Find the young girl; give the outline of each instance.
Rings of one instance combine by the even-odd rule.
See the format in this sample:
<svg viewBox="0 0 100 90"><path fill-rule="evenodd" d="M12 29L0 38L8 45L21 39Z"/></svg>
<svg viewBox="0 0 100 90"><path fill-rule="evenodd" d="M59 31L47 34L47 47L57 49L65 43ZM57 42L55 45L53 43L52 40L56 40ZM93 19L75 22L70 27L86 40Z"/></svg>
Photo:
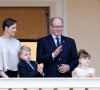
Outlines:
<svg viewBox="0 0 100 90"><path fill-rule="evenodd" d="M88 52L83 49L82 48L79 52L79 66L75 68L72 74L72 77L77 78L82 78L80 77L86 78L90 78L95 77L95 69L89 66L90 61L91 57Z"/></svg>
<svg viewBox="0 0 100 90"><path fill-rule="evenodd" d="M31 60L31 49L27 46L23 46L20 48L19 55L20 61L18 65L19 76L22 77L38 77L39 75L39 77L43 75L43 67L39 65L38 66L36 62Z"/></svg>

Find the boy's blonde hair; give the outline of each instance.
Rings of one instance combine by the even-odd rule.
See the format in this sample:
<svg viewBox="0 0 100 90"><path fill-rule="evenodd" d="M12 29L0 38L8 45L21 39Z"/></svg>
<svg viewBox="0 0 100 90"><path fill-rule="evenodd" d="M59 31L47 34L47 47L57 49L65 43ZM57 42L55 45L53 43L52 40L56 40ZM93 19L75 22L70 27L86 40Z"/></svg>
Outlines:
<svg viewBox="0 0 100 90"><path fill-rule="evenodd" d="M24 46L24 45L20 47L19 54L21 54L23 50L24 51L25 49L25 51L30 52L31 52L31 48L27 46Z"/></svg>

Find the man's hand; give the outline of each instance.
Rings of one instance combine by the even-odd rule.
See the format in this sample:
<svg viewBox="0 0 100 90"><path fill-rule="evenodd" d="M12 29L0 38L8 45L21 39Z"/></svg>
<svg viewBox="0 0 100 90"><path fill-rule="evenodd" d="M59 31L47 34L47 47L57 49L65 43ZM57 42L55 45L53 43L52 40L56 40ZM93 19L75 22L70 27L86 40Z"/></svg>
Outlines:
<svg viewBox="0 0 100 90"><path fill-rule="evenodd" d="M37 67L37 71L40 72L41 75L43 72L43 66L44 68L43 64L38 64Z"/></svg>
<svg viewBox="0 0 100 90"><path fill-rule="evenodd" d="M54 57L58 56L62 50L62 46L60 46L52 53L54 53Z"/></svg>
<svg viewBox="0 0 100 90"><path fill-rule="evenodd" d="M65 73L69 71L69 66L65 64L61 64L58 68L59 72L61 73Z"/></svg>

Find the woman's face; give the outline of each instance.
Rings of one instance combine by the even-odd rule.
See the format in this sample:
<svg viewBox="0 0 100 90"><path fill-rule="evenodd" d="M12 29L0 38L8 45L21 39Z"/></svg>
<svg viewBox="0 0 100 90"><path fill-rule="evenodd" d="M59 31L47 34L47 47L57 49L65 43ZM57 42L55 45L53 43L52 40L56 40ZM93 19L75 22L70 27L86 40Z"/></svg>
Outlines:
<svg viewBox="0 0 100 90"><path fill-rule="evenodd" d="M16 23L10 26L11 27L6 27L6 31L10 37L11 37L15 36L16 30Z"/></svg>

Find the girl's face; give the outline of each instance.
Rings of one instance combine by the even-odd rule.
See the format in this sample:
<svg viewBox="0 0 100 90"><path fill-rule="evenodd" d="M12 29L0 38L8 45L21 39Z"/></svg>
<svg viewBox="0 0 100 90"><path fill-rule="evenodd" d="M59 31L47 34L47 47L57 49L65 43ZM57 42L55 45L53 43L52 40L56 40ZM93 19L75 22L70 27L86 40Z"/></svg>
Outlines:
<svg viewBox="0 0 100 90"><path fill-rule="evenodd" d="M24 50L20 53L19 57L20 55L20 59L22 59L26 61L30 61L31 59L31 52Z"/></svg>
<svg viewBox="0 0 100 90"><path fill-rule="evenodd" d="M82 67L83 66L89 66L90 62L90 58L86 57L87 58L80 58L79 61Z"/></svg>

